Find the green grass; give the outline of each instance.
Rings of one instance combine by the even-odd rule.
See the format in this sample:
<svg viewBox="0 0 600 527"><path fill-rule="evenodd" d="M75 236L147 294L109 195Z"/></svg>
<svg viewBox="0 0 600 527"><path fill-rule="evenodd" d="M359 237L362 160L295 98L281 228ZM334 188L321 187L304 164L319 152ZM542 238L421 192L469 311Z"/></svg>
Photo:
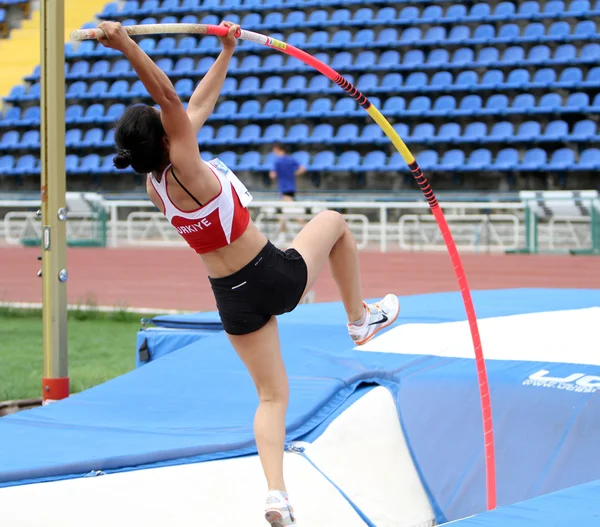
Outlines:
<svg viewBox="0 0 600 527"><path fill-rule="evenodd" d="M93 311L76 310L69 312L68 323L68 363L71 393L79 392L129 371L135 367L135 352L136 334L140 327L140 316L122 311L111 313L104 313ZM0 308L0 401L41 396L41 384L43 359L41 311Z"/></svg>

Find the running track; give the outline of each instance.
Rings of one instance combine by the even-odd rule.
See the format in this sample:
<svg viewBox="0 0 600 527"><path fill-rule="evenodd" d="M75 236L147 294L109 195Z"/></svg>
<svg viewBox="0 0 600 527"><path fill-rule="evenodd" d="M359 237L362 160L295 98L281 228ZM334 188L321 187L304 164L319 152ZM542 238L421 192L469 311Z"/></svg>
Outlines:
<svg viewBox="0 0 600 527"><path fill-rule="evenodd" d="M97 305L110 305L133 308L175 309L185 311L215 310L215 306L202 262L190 249L165 249L129 248L107 249L73 248L68 250L67 259L69 278L67 288L69 304L87 304L90 300ZM600 258L591 256L491 255L464 254L462 257L472 289L535 287L576 288L600 288ZM379 297L389 292L401 295L458 290L448 255L441 253L396 252L385 254L374 252L360 252L360 259L362 280L365 297ZM36 258L40 253L38 248L0 248L0 302L41 302L41 279L36 276L41 264ZM339 300L335 283L327 270L314 287L317 302Z"/></svg>

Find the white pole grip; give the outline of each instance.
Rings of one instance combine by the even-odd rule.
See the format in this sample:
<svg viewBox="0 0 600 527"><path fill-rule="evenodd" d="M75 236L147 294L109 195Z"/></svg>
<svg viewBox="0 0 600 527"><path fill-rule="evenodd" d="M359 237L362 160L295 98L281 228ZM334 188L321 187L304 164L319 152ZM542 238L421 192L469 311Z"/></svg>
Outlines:
<svg viewBox="0 0 600 527"><path fill-rule="evenodd" d="M209 34L217 36L225 36L228 31L228 27L202 24L186 24L174 23L172 24L152 24L124 26L126 32L130 35L165 34ZM79 41L92 39L96 39L103 36L104 32L99 28L93 28L91 29L82 29L73 31L70 36L72 41Z"/></svg>

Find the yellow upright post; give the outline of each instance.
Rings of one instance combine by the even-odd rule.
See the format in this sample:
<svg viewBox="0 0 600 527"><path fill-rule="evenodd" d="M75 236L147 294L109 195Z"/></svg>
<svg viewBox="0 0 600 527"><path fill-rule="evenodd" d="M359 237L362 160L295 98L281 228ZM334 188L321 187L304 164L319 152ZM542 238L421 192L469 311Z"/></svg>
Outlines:
<svg viewBox="0 0 600 527"><path fill-rule="evenodd" d="M66 254L66 185L65 160L65 88L64 65L64 0L41 0L41 190L43 313L43 342L44 354L42 398L45 403L69 397L69 387L67 353Z"/></svg>

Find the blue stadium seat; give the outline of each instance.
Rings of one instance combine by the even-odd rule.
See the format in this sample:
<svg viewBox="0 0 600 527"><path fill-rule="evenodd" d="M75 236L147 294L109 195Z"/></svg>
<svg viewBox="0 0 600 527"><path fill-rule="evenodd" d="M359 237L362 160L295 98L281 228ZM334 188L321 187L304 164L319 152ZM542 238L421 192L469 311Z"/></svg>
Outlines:
<svg viewBox="0 0 600 527"><path fill-rule="evenodd" d="M283 101L279 99L272 99L267 101L264 106L261 113L263 118L272 118L277 116L283 113L284 105Z"/></svg>
<svg viewBox="0 0 600 527"><path fill-rule="evenodd" d="M546 140L558 141L565 140L569 133L568 124L564 121L558 120L549 122L546 127L544 132L543 139Z"/></svg>
<svg viewBox="0 0 600 527"><path fill-rule="evenodd" d="M446 171L453 171L463 167L465 164L465 155L463 151L454 149L447 151L443 156L439 168Z"/></svg>
<svg viewBox="0 0 600 527"><path fill-rule="evenodd" d="M555 40L562 39L569 36L571 31L569 23L564 21L555 22L549 27L547 35Z"/></svg>
<svg viewBox="0 0 600 527"><path fill-rule="evenodd" d="M123 114L125 110L125 105L122 103L117 103L110 106L106 112L105 119L106 121L110 122L118 120Z"/></svg>
<svg viewBox="0 0 600 527"><path fill-rule="evenodd" d="M492 39L494 39L496 34L494 26L490 24L483 24L478 26L474 30L473 35L473 39L474 43L480 44L484 44L488 43Z"/></svg>
<svg viewBox="0 0 600 527"><path fill-rule="evenodd" d="M564 69L560 76L557 83L554 85L558 88L568 88L577 86L581 82L583 78L583 74L580 68L574 67L571 67Z"/></svg>
<svg viewBox="0 0 600 527"><path fill-rule="evenodd" d="M529 93L524 93L516 96L513 101L512 105L509 111L511 113L525 113L532 110L536 106L536 101L533 95Z"/></svg>
<svg viewBox="0 0 600 527"><path fill-rule="evenodd" d="M407 113L409 112L414 115L422 115L430 110L431 106L431 101L429 97L423 96L418 96L411 100L408 106Z"/></svg>
<svg viewBox="0 0 600 527"><path fill-rule="evenodd" d="M108 82L104 81L95 81L88 89L87 93L83 94L82 93L82 97L94 99L102 97L107 93L109 87Z"/></svg>
<svg viewBox="0 0 600 527"><path fill-rule="evenodd" d="M480 84L481 87L491 88L498 87L504 83L504 73L500 70L487 70L483 75Z"/></svg>
<svg viewBox="0 0 600 527"><path fill-rule="evenodd" d="M545 36L545 32L546 28L542 23L529 23L524 29L523 33L523 37L531 41L538 41Z"/></svg>
<svg viewBox="0 0 600 527"><path fill-rule="evenodd" d="M241 21L241 26L244 27L250 27L257 26L261 25L262 21L262 18L260 14L256 13L249 13L244 16Z"/></svg>
<svg viewBox="0 0 600 527"><path fill-rule="evenodd" d="M303 151L297 151L293 153L292 152L292 157L296 159L301 166L308 167L310 166L310 160L311 156L310 156L309 152Z"/></svg>
<svg viewBox="0 0 600 527"><path fill-rule="evenodd" d="M549 110L554 110L560 108L562 104L561 96L556 93L547 93L542 96L536 108L535 108L530 111L537 112L545 112Z"/></svg>
<svg viewBox="0 0 600 527"><path fill-rule="evenodd" d="M348 171L356 171L360 165L361 159L360 155L357 151L352 150L343 152L336 160L335 168L339 170Z"/></svg>
<svg viewBox="0 0 600 527"><path fill-rule="evenodd" d="M471 7L468 17L470 19L482 20L491 15L491 9L489 3L477 3Z"/></svg>
<svg viewBox="0 0 600 527"><path fill-rule="evenodd" d="M471 153L464 169L471 170L485 170L489 169L492 163L492 155L490 151L486 149L481 148L475 150Z"/></svg>
<svg viewBox="0 0 600 527"><path fill-rule="evenodd" d="M525 60L525 53L524 49L520 46L512 46L507 48L504 52L502 60L503 64L511 65L515 66L521 63Z"/></svg>
<svg viewBox="0 0 600 527"><path fill-rule="evenodd" d="M533 80L530 84L530 87L542 88L552 86L556 81L556 70L549 68L543 68L536 71Z"/></svg>
<svg viewBox="0 0 600 527"><path fill-rule="evenodd" d="M384 104L382 110L384 114L390 116L398 114L404 110L406 106L404 97L394 96L387 99Z"/></svg>
<svg viewBox="0 0 600 527"><path fill-rule="evenodd" d="M444 17L446 22L452 21L456 22L466 17L467 15L467 9L465 5L461 4L454 4L449 6Z"/></svg>
<svg viewBox="0 0 600 527"><path fill-rule="evenodd" d="M456 107L456 101L454 97L449 95L443 95L437 99L433 105L432 110L430 113L437 116L444 115L451 115Z"/></svg>
<svg viewBox="0 0 600 527"><path fill-rule="evenodd" d="M212 142L215 144L229 144L233 142L237 139L238 134L238 130L236 126L231 124L225 124L218 129Z"/></svg>
<svg viewBox="0 0 600 527"><path fill-rule="evenodd" d="M588 62L597 62L600 58L600 44L595 43L585 44L581 50L580 55L580 60Z"/></svg>
<svg viewBox="0 0 600 527"><path fill-rule="evenodd" d="M32 155L28 154L23 156L18 159L14 168L12 172L15 175L22 175L33 174L39 171L39 160Z"/></svg>
<svg viewBox="0 0 600 527"><path fill-rule="evenodd" d="M539 138L541 135L541 124L537 121L525 121L520 125L514 140L518 140L530 142L535 139Z"/></svg>
<svg viewBox="0 0 600 527"><path fill-rule="evenodd" d="M511 23L500 26L497 37L500 40L510 43L514 40L520 37L520 27L516 24Z"/></svg>
<svg viewBox="0 0 600 527"><path fill-rule="evenodd" d="M469 39L471 34L470 27L463 25L458 25L451 28L447 38L447 42L455 43L462 42Z"/></svg>
<svg viewBox="0 0 600 527"><path fill-rule="evenodd" d="M499 62L499 53L498 49L490 47L486 47L481 49L478 54L476 63L483 65L488 65L494 63Z"/></svg>
<svg viewBox="0 0 600 527"><path fill-rule="evenodd" d="M126 77L132 70L131 64L125 59L121 59L112 64L111 74L116 77ZM171 59L161 59L156 63L163 71L168 72L171 70L171 66L167 66L170 64L173 65Z"/></svg>
<svg viewBox="0 0 600 527"><path fill-rule="evenodd" d="M99 146L103 143L104 135L104 131L99 128L92 128L86 132L83 138L80 143L80 146L85 147L95 147Z"/></svg>
<svg viewBox="0 0 600 527"><path fill-rule="evenodd" d="M513 17L516 11L514 3L504 1L497 4L494 13L494 19L501 18L505 19Z"/></svg>
<svg viewBox="0 0 600 527"><path fill-rule="evenodd" d="M85 79L88 75L90 71L90 63L86 61L76 61L72 66L69 76L69 80L78 80ZM99 64L105 63L108 64L108 61L99 61ZM39 78L39 75L34 76ZM96 68L100 68L97 65Z"/></svg>
<svg viewBox="0 0 600 527"><path fill-rule="evenodd" d="M310 35L308 41L308 45L314 48L321 49L328 43L329 39L329 34L324 31L316 31Z"/></svg>
<svg viewBox="0 0 600 527"><path fill-rule="evenodd" d="M195 71L195 60L189 57L185 57L178 60L175 64L173 68L174 73L178 74L183 75L187 74L188 75ZM213 57L206 57L210 60Z"/></svg>
<svg viewBox="0 0 600 527"><path fill-rule="evenodd" d="M329 19L329 26L333 26L346 25L350 20L352 16L350 10L345 8L341 8L334 11Z"/></svg>
<svg viewBox="0 0 600 527"><path fill-rule="evenodd" d="M330 170L335 163L335 156L333 152L329 151L319 151L314 157L310 166L311 170Z"/></svg>
<svg viewBox="0 0 600 527"><path fill-rule="evenodd" d="M332 108L332 103L330 99L323 98L319 98L314 100L310 107L309 114L316 116L322 116L328 113ZM343 101L349 99L341 99L339 102Z"/></svg>
<svg viewBox="0 0 600 527"><path fill-rule="evenodd" d="M551 56L551 51L549 47L545 45L535 45L529 51L528 58L529 62L540 63L550 60Z"/></svg>
<svg viewBox="0 0 600 527"><path fill-rule="evenodd" d="M261 156L259 152L253 151L249 151L241 155L237 168L243 171L247 171L256 170L260 166L261 162Z"/></svg>
<svg viewBox="0 0 600 527"><path fill-rule="evenodd" d="M372 151L367 153L362 162L361 167L362 168L369 171L380 170L384 169L386 164L386 154L381 151Z"/></svg>
<svg viewBox="0 0 600 527"><path fill-rule="evenodd" d="M387 159L387 163L386 165L389 169L397 171L404 171L409 170L404 160L399 152L395 152Z"/></svg>
<svg viewBox="0 0 600 527"><path fill-rule="evenodd" d="M197 16L192 14L189 14L184 16L180 19L180 23L185 24L198 24L199 20Z"/></svg>
<svg viewBox="0 0 600 527"><path fill-rule="evenodd" d="M6 127L7 126L14 126L15 123L20 120L21 116L21 109L15 106L8 109L4 115L4 118L0 120L0 126Z"/></svg>
<svg viewBox="0 0 600 527"><path fill-rule="evenodd" d="M393 7L385 7L378 10L376 17L376 21L380 23L389 23L395 21L397 16L396 11Z"/></svg>
<svg viewBox="0 0 600 527"><path fill-rule="evenodd" d="M115 129L113 128L108 131L104 137L104 138L101 143L101 146L106 147L114 147L115 143Z"/></svg>
<svg viewBox="0 0 600 527"><path fill-rule="evenodd" d="M108 95L112 97L119 98L127 98L129 90L129 85L127 81L123 80L118 80L113 83L110 87L108 91Z"/></svg>
<svg viewBox="0 0 600 527"><path fill-rule="evenodd" d="M237 168L237 154L232 151L226 151L218 154L218 158L226 165L231 169L234 170Z"/></svg>
<svg viewBox="0 0 600 527"><path fill-rule="evenodd" d="M461 133L461 129L459 123L444 123L438 131L437 135L433 138L437 142L453 142L460 137Z"/></svg>
<svg viewBox="0 0 600 527"><path fill-rule="evenodd" d="M347 123L340 126L336 133L335 137L334 142L339 143L345 143L352 144L359 135L359 130L357 125L352 123Z"/></svg>
<svg viewBox="0 0 600 527"><path fill-rule="evenodd" d="M529 0L522 3L519 8L518 14L525 18L526 17L530 17L539 13L539 5L538 1L534 0Z"/></svg>
<svg viewBox="0 0 600 527"><path fill-rule="evenodd" d="M399 40L403 44L412 44L418 42L422 40L422 30L417 27L412 27L403 30ZM378 42L382 44L390 44L395 42L399 39L396 31L390 28L385 28L387 29L382 30L378 36ZM395 39L394 37L394 33L395 31Z"/></svg>
<svg viewBox="0 0 600 527"><path fill-rule="evenodd" d="M40 124L40 106L33 106L27 108L23 113L23 115L21 119L21 123L28 126Z"/></svg>
<svg viewBox="0 0 600 527"><path fill-rule="evenodd" d="M405 123L395 123L393 127L397 134L402 138L406 138L410 137L410 131L408 125Z"/></svg>
<svg viewBox="0 0 600 527"><path fill-rule="evenodd" d="M420 18L420 11L418 7L412 6L407 6L402 9L398 18L401 20L408 21L415 20Z"/></svg>
<svg viewBox="0 0 600 527"><path fill-rule="evenodd" d="M590 0L572 0L569 5L568 14L575 16L581 16L585 14L591 10Z"/></svg>
<svg viewBox="0 0 600 527"><path fill-rule="evenodd" d="M369 22L374 19L374 14L372 9L368 7L361 7L355 12L351 22L352 24L359 25Z"/></svg>
<svg viewBox="0 0 600 527"><path fill-rule="evenodd" d="M208 125L204 125L199 131L197 135L197 143L202 144L207 142L211 142L215 135L215 130L213 126Z"/></svg>
<svg viewBox="0 0 600 527"><path fill-rule="evenodd" d="M358 111L356 101L349 98L344 98L337 101L334 108L330 112L332 116L345 116L356 113Z"/></svg>
<svg viewBox="0 0 600 527"><path fill-rule="evenodd" d="M221 92L222 95L228 95L233 93L237 90L238 86L238 80L235 78L229 77L225 79Z"/></svg>
<svg viewBox="0 0 600 527"><path fill-rule="evenodd" d="M580 156L579 161L575 168L586 170L596 170L600 169L600 149L596 148L591 148L582 152ZM0 173L2 172L1 161L0 162Z"/></svg>
<svg viewBox="0 0 600 527"><path fill-rule="evenodd" d="M100 120L104 117L104 107L101 103L96 103L89 106L85 111L84 116L79 119L79 122L84 123L94 123Z"/></svg>
<svg viewBox="0 0 600 527"><path fill-rule="evenodd" d="M377 75L370 73L362 75L358 79L356 85L357 88L364 93L372 90L378 88L378 80ZM382 90L388 91L388 87L382 86Z"/></svg>
<svg viewBox="0 0 600 527"><path fill-rule="evenodd" d="M334 33L331 38L329 44L324 44L323 48L334 48L345 47L346 44L351 41L352 37L352 33L348 30L341 30Z"/></svg>
<svg viewBox="0 0 600 527"><path fill-rule="evenodd" d="M431 5L424 8L421 14L420 19L420 24L426 24L439 23L443 17L443 11L441 6L437 5Z"/></svg>
<svg viewBox="0 0 600 527"><path fill-rule="evenodd" d="M429 44L437 44L441 43L445 40L447 35L446 28L439 26L433 26L426 30L423 40L423 42Z"/></svg>
<svg viewBox="0 0 600 527"><path fill-rule="evenodd" d="M361 131L359 141L365 143L371 143L376 142L384 138L384 134L382 129L376 124L372 123L367 125L363 127Z"/></svg>
<svg viewBox="0 0 600 527"><path fill-rule="evenodd" d="M478 95L474 94L470 94L462 99L459 105L459 109L456 113L460 115L471 115L476 114L480 112L483 105L482 98Z"/></svg>
<svg viewBox="0 0 600 527"><path fill-rule="evenodd" d="M565 107L566 108L571 110L580 111L589 107L589 96L585 93L578 92L569 95L566 102Z"/></svg>
<svg viewBox="0 0 600 527"><path fill-rule="evenodd" d="M557 47L554 54L554 62L568 62L576 59L577 51L576 47L571 44L564 44Z"/></svg>
<svg viewBox="0 0 600 527"><path fill-rule="evenodd" d="M230 100L226 100L219 104L219 105L216 109L216 114L217 114L223 117L229 117L237 113L238 106L237 102Z"/></svg>
<svg viewBox="0 0 600 527"><path fill-rule="evenodd" d="M78 98L85 94L87 90L87 84L82 81L76 81L75 83L71 84L67 90L65 97L68 99Z"/></svg>
<svg viewBox="0 0 600 527"><path fill-rule="evenodd" d="M297 92L301 92L305 90L307 85L307 80L305 76L299 75L294 75L287 80L285 88L285 91L293 93ZM281 91L281 87L277 86L279 82L274 81L268 86L263 87L266 88L270 91L276 92ZM284 80L279 77L276 79L281 79L281 83Z"/></svg>
<svg viewBox="0 0 600 527"><path fill-rule="evenodd" d="M426 143L430 143L435 136L435 128L433 124L429 123L421 123L416 125L414 129L410 135L411 141L417 141ZM398 132L401 137L403 136ZM403 122L398 124L404 124Z"/></svg>
<svg viewBox="0 0 600 527"><path fill-rule="evenodd" d="M307 91L311 92L320 93L331 88L331 81L327 78L321 75L319 75L310 79L308 86ZM353 79L351 75L346 75L345 77L348 81L352 83ZM337 86L333 88L337 90Z"/></svg>
<svg viewBox="0 0 600 527"><path fill-rule="evenodd" d="M551 15L556 15L561 13L565 11L565 3L561 0L550 0L544 5L543 13Z"/></svg>
<svg viewBox="0 0 600 527"><path fill-rule="evenodd" d="M5 155L0 157L0 175L7 175L12 173L15 161L13 155Z"/></svg>
<svg viewBox="0 0 600 527"><path fill-rule="evenodd" d="M402 64L405 66L411 66L420 65L425 62L425 56L422 50L411 50L406 52L403 58Z"/></svg>
<svg viewBox="0 0 600 527"><path fill-rule="evenodd" d="M469 48L458 48L454 53L452 59L452 64L464 66L472 64L474 61L474 51Z"/></svg>
<svg viewBox="0 0 600 527"><path fill-rule="evenodd" d="M497 141L504 141L508 139L514 135L514 126L512 122L506 121L501 121L494 124L492 128L488 137L484 138L484 142Z"/></svg>
<svg viewBox="0 0 600 527"><path fill-rule="evenodd" d="M286 116L295 118L300 116L307 112L308 102L304 99L292 99L288 104L284 112Z"/></svg>
<svg viewBox="0 0 600 527"><path fill-rule="evenodd" d="M289 13L286 18L284 23L280 26L283 28L295 28L303 25L306 19L306 15L304 11L297 10Z"/></svg>
<svg viewBox="0 0 600 527"><path fill-rule="evenodd" d="M66 172L69 173L74 173L78 172L79 166L79 157L73 154L70 154L66 156L65 160L65 164ZM114 155L110 156L114 158Z"/></svg>
<svg viewBox="0 0 600 527"><path fill-rule="evenodd" d="M427 73L417 71L409 74L406 79L405 85L405 89L412 91L418 90L419 91L423 91L427 85L428 81Z"/></svg>
<svg viewBox="0 0 600 527"><path fill-rule="evenodd" d="M588 71L585 81L580 81L576 83L578 88L584 87L588 87L592 88L597 87L600 83L600 67L596 67L592 68Z"/></svg>
<svg viewBox="0 0 600 527"><path fill-rule="evenodd" d="M581 121L576 122L571 133L568 137L568 140L573 141L586 141L592 138L596 138L597 134L597 126L595 122L589 119L586 119Z"/></svg>
<svg viewBox="0 0 600 527"><path fill-rule="evenodd" d="M541 169L545 165L547 157L546 151L540 148L535 148L525 152L523 160L519 165L519 169L523 170L532 171L536 171Z"/></svg>
<svg viewBox="0 0 600 527"><path fill-rule="evenodd" d="M417 154L416 158L420 167L424 170L430 170L437 166L438 162L438 153L433 150L425 150Z"/></svg>
<svg viewBox="0 0 600 527"><path fill-rule="evenodd" d="M303 141L308 138L312 139L309 129L308 125L304 123L298 123L291 126L288 130L286 136L286 141L292 142L299 142Z"/></svg>
<svg viewBox="0 0 600 527"><path fill-rule="evenodd" d="M525 69L519 68L518 69L514 69L509 73L505 83L505 87L512 89L521 88L525 86L529 83L529 71Z"/></svg>
<svg viewBox="0 0 600 527"><path fill-rule="evenodd" d="M468 143L477 142L481 142L487 135L487 126L484 122L476 121L470 123L466 125L463 135L459 138L458 142L470 142Z"/></svg>
<svg viewBox="0 0 600 527"><path fill-rule="evenodd" d="M494 169L503 171L515 169L519 163L519 153L516 149L512 148L506 148L499 151L493 164Z"/></svg>
<svg viewBox="0 0 600 527"><path fill-rule="evenodd" d="M4 134L0 140L0 151L4 151L9 150L16 149L19 144L19 133L15 131L9 131Z"/></svg>
<svg viewBox="0 0 600 527"><path fill-rule="evenodd" d="M497 114L505 112L508 108L509 104L508 97L503 94L494 94L487 99L486 105L486 109L492 111L492 113Z"/></svg>
<svg viewBox="0 0 600 527"><path fill-rule="evenodd" d="M293 32L295 33L290 34L287 40L287 42L291 45L293 45L299 47L303 47L307 42L307 38L306 34L298 32Z"/></svg>
<svg viewBox="0 0 600 527"><path fill-rule="evenodd" d="M77 146L81 143L83 135L82 130L78 129L70 129L66 131L65 139L65 143L67 147Z"/></svg>
<svg viewBox="0 0 600 527"><path fill-rule="evenodd" d="M323 24L327 23L329 17L327 12L323 9L318 9L311 12L308 17L307 22L307 26L323 25Z"/></svg>
<svg viewBox="0 0 600 527"><path fill-rule="evenodd" d="M354 63L355 68L365 69L369 69L377 63L377 58L376 54L372 51L363 51L358 54Z"/></svg>
<svg viewBox="0 0 600 527"><path fill-rule="evenodd" d="M553 153L551 158L546 167L549 170L569 170L575 166L575 154L573 150L569 148L562 148L557 150Z"/></svg>
<svg viewBox="0 0 600 527"><path fill-rule="evenodd" d="M476 72L471 70L467 70L459 73L456 78L454 84L455 88L468 89L474 89L478 84L478 76Z"/></svg>
<svg viewBox="0 0 600 527"><path fill-rule="evenodd" d="M352 65L354 58L352 54L348 52L341 52L334 55L331 65L334 69L338 70L340 69L344 69Z"/></svg>
<svg viewBox="0 0 600 527"><path fill-rule="evenodd" d="M435 49L430 52L427 58L427 64L433 66L438 66L449 63L450 59L448 49ZM439 73L444 73L443 71Z"/></svg>

